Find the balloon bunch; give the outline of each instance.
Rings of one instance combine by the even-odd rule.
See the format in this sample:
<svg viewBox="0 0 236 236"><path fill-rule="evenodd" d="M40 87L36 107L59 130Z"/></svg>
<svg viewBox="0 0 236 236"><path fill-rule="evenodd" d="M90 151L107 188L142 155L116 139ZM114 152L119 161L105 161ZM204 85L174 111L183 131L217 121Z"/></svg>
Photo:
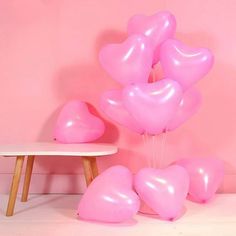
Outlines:
<svg viewBox="0 0 236 236"><path fill-rule="evenodd" d="M92 182L83 196L79 203L78 210L78 215L85 220L93 220L103 222L123 222L132 218L140 210L141 201L150 209L152 214L158 214L159 218L171 221L177 219L182 215L185 201L188 193L189 199L198 202L204 203L208 201L212 198L219 187L222 181L224 173L222 161L212 158L194 158L192 159L182 159L175 164L163 169L145 168L140 170L134 177L131 172L125 167L121 166L113 166L105 171Z"/></svg>
<svg viewBox="0 0 236 236"><path fill-rule="evenodd" d="M101 108L106 115L118 123L140 134L155 135L176 129L192 116L199 108L201 101L200 93L193 86L196 82L205 76L213 65L213 55L207 48L192 48L173 38L176 30L176 21L174 16L170 12L163 11L150 16L136 15L131 18L128 23L128 37L122 44L109 44L102 48L99 55L99 59L102 66L113 79L125 86L123 90L111 90L104 93L101 98ZM148 83L149 77L155 69L158 63L161 65L164 75L163 79Z"/></svg>

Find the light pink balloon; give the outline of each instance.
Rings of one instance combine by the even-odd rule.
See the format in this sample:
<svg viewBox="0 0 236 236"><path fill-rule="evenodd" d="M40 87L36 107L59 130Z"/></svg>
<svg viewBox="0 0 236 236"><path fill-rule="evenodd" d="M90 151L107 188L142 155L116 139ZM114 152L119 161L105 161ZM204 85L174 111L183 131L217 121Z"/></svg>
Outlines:
<svg viewBox="0 0 236 236"><path fill-rule="evenodd" d="M175 114L169 123L167 127L167 130L171 131L177 128L183 124L189 119L197 112L200 107L201 103L201 95L199 91L195 88L190 88L185 92L177 110Z"/></svg>
<svg viewBox="0 0 236 236"><path fill-rule="evenodd" d="M81 143L94 141L104 134L105 127L104 122L99 118L90 113L86 104L79 100L72 100L64 105L58 117L54 133L54 136L56 140L62 143Z"/></svg>
<svg viewBox="0 0 236 236"><path fill-rule="evenodd" d="M224 174L224 172L223 161L213 158L185 158L187 159L183 159L176 162L177 165L180 165L186 169L189 174L190 178L190 184L189 193L193 201L204 203L212 198L216 192L223 180Z"/></svg>
<svg viewBox="0 0 236 236"><path fill-rule="evenodd" d="M78 213L81 218L87 220L92 220L104 222L122 222L130 219L137 213L140 206L140 202L139 198L132 188L133 182L133 178L132 174L126 167L120 166L113 166L105 171L96 178L89 186L87 190L79 203L78 209Z"/></svg>
<svg viewBox="0 0 236 236"><path fill-rule="evenodd" d="M138 122L141 126L148 134L153 135L159 134L163 132L166 128L168 123L173 116L176 112L182 97L182 90L179 84L172 80L168 79L164 79L153 83L139 83L127 86L123 91L123 98L124 104L127 109L130 113Z"/></svg>
<svg viewBox="0 0 236 236"><path fill-rule="evenodd" d="M155 14L150 16L146 16L141 14L135 15L129 20L128 25L128 34L130 35L139 33L144 35L147 36L152 44L154 50L154 54L153 63L154 64L158 62L159 58L160 45L166 40L173 37L175 33L176 27L176 21L174 15L167 11L160 11Z"/></svg>
<svg viewBox="0 0 236 236"><path fill-rule="evenodd" d="M151 69L152 65L153 51L148 38L140 34L141 35L133 35L127 38L123 43L119 44L109 44L100 50L99 59L101 64L111 77L120 83L124 85L130 84L136 82L147 82Z"/></svg>
<svg viewBox="0 0 236 236"><path fill-rule="evenodd" d="M101 96L101 100L100 104L101 108L106 115L113 120L118 123L130 129L131 130L141 134L145 132L144 131L140 126L136 120L132 117L123 105L122 90L109 90L111 91L107 91Z"/></svg>
<svg viewBox="0 0 236 236"><path fill-rule="evenodd" d="M134 181L134 185L137 192L141 199L155 212L163 219L168 220L173 220L180 216L182 212L184 203L188 192L189 184L189 177L187 171L183 168L177 165L173 165L163 169L145 168L140 170L136 175Z"/></svg>
<svg viewBox="0 0 236 236"><path fill-rule="evenodd" d="M207 74L212 67L214 58L210 50L206 48L192 48L188 46L177 40L169 39L162 44L160 51L160 62L165 76L173 79L180 83L183 89L186 90Z"/></svg>

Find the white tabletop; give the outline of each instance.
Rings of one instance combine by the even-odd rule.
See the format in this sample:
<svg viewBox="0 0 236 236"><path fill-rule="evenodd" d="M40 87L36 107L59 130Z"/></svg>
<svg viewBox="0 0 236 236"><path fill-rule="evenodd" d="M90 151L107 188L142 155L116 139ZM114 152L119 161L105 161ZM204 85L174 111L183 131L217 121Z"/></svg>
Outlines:
<svg viewBox="0 0 236 236"><path fill-rule="evenodd" d="M52 143L48 143L34 142L36 143L12 144L0 145L0 156L26 156L30 155L41 156L101 156L113 154L117 153L118 149L116 146L108 144L89 143L83 144L63 144L51 142Z"/></svg>

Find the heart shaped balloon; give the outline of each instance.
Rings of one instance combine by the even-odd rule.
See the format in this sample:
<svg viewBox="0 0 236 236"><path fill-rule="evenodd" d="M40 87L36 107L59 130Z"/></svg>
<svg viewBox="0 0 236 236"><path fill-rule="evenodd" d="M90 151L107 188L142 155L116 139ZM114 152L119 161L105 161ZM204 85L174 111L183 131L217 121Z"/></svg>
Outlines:
<svg viewBox="0 0 236 236"><path fill-rule="evenodd" d="M168 220L173 220L180 216L182 212L184 203L188 192L189 184L189 177L187 171L182 167L175 165L173 165L163 169L145 168L140 170L136 175L134 181L134 185L137 192L141 199L155 212L163 219Z"/></svg>
<svg viewBox="0 0 236 236"><path fill-rule="evenodd" d="M107 91L101 96L101 100L100 104L101 108L106 115L111 118L111 119L135 132L142 134L144 131L140 126L136 120L132 117L123 105L122 90L109 90L111 91Z"/></svg>
<svg viewBox="0 0 236 236"><path fill-rule="evenodd" d="M104 134L105 127L104 122L99 118L90 113L86 104L79 100L72 100L64 105L58 117L56 124L54 135L55 139L60 142L65 143L81 143L94 141Z"/></svg>
<svg viewBox="0 0 236 236"><path fill-rule="evenodd" d="M168 79L164 79L153 83L139 83L127 86L123 91L123 98L124 104L127 109L133 117L137 120L140 125L148 134L153 135L159 134L163 132L166 128L168 123L175 113L176 112L182 97L182 90L179 84L175 81Z"/></svg>
<svg viewBox="0 0 236 236"><path fill-rule="evenodd" d="M130 35L139 33L144 35L148 37L149 38L154 50L153 64L157 63L159 59L159 57L160 45L166 40L173 37L175 33L176 27L176 21L174 15L167 11L160 11L153 15L149 16L141 15L142 14L135 15L129 20L128 25L128 34Z"/></svg>
<svg viewBox="0 0 236 236"><path fill-rule="evenodd" d="M189 174L190 178L190 184L189 193L191 197L191 200L202 203L204 203L211 199L213 197L223 180L224 174L224 170L223 161L213 158L188 158L177 161L176 164L180 165L186 169Z"/></svg>
<svg viewBox="0 0 236 236"><path fill-rule="evenodd" d="M151 69L152 65L153 51L148 38L142 35L133 35L125 39L127 40L120 44L109 44L100 50L99 59L101 64L111 77L119 82L124 85L129 84L136 82L147 82Z"/></svg>
<svg viewBox="0 0 236 236"><path fill-rule="evenodd" d="M81 218L87 220L92 220L106 222L122 222L132 218L138 211L140 206L140 202L139 198L132 188L133 182L133 178L132 174L126 167L120 166L113 166L105 171L97 177L95 179L89 186L87 190L79 203L78 209L78 213Z"/></svg>
<svg viewBox="0 0 236 236"><path fill-rule="evenodd" d="M183 124L189 119L197 112L200 107L201 103L201 95L199 91L195 88L194 87L189 89L184 93L184 94L182 99L174 116L169 123L167 127L167 130L171 131L177 128Z"/></svg>
<svg viewBox="0 0 236 236"><path fill-rule="evenodd" d="M169 39L162 44L160 51L160 62L165 76L173 79L180 83L183 89L186 90L207 74L211 68L213 64L213 56L210 50L206 48L192 48L188 46L177 40Z"/></svg>

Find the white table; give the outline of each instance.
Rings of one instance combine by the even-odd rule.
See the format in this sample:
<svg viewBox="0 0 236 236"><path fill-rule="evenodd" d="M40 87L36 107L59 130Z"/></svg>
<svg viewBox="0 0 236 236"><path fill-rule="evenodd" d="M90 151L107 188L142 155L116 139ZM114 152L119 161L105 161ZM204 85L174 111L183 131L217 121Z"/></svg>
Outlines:
<svg viewBox="0 0 236 236"><path fill-rule="evenodd" d="M21 201L26 202L27 201L32 173L35 156L75 156L82 157L85 178L86 180L87 186L91 183L94 178L98 175L98 171L96 161L96 157L109 155L117 153L118 150L116 146L111 145L107 144L94 144L90 143L84 144L69 144L47 143L31 143L27 144L7 145L0 145L0 156L16 156L16 161L14 174L10 191L6 216L12 216L13 214L19 185L23 164L25 157L28 157L26 169L23 189Z"/></svg>

